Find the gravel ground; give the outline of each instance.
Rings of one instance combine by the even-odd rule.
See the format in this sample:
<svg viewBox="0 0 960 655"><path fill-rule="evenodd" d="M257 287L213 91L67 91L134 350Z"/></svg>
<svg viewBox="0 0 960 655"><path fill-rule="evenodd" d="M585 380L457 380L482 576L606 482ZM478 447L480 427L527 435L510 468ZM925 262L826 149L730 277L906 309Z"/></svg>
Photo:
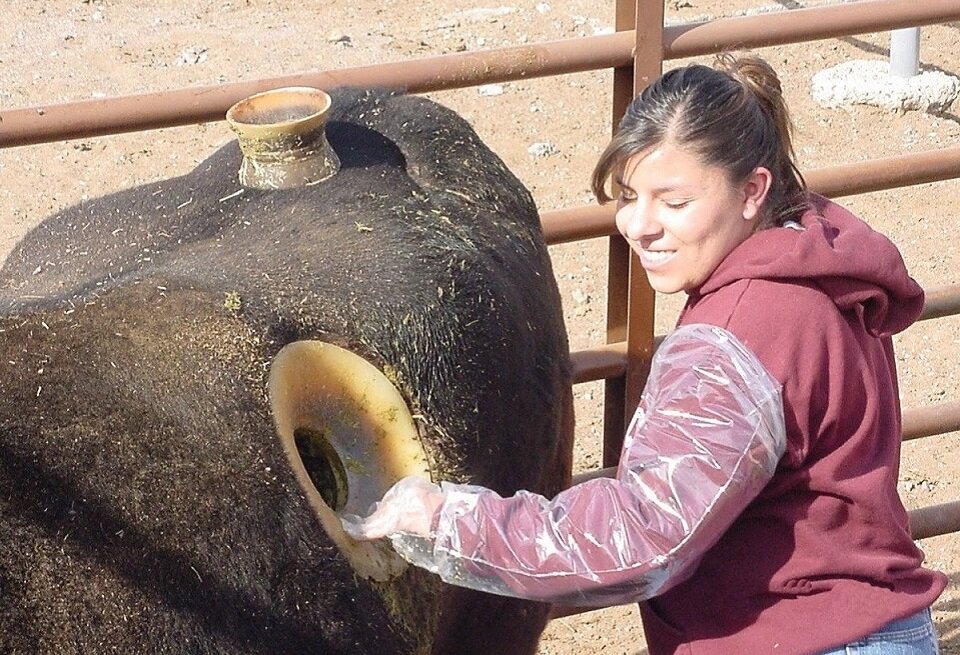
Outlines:
<svg viewBox="0 0 960 655"><path fill-rule="evenodd" d="M7 8L0 30L0 107L10 108L237 81L589 35L612 30L613 0L517 1L505 5L449 0L422 3L259 0L130 3L118 0L20 0ZM435 99L459 111L532 191L541 211L589 203L588 174L610 131L610 72L600 71L431 94ZM141 183L184 173L232 136L222 123L0 150L0 259L6 255L23 233L51 213L82 200ZM811 79L818 72L850 60L884 60L890 35L880 33L759 50L781 74L796 121L798 154L802 170L954 145L960 133L960 121L952 104L939 111L896 111L867 106L826 109L812 100ZM960 256L957 251L958 182L950 181L847 198L843 202L896 241L915 277L927 288L958 283ZM960 350L960 322L953 317L917 325L896 341L905 408L957 398L954 363ZM607 241L597 239L551 248L574 351L603 341ZM554 621L542 639L541 654L606 653L632 655L645 652L636 608L623 606ZM960 470L956 434L947 434L905 444L900 488L906 504L913 507L957 499ZM922 542L929 564L951 575L951 587L933 608L945 653L960 653L960 537L951 534ZM576 387L578 417L577 466L582 471L599 466L602 386L595 382ZM667 0L667 21L678 22L800 6L792 0ZM924 27L921 51L922 70L960 75L960 23ZM668 331L676 317L680 299L665 296L657 299L657 332Z"/></svg>

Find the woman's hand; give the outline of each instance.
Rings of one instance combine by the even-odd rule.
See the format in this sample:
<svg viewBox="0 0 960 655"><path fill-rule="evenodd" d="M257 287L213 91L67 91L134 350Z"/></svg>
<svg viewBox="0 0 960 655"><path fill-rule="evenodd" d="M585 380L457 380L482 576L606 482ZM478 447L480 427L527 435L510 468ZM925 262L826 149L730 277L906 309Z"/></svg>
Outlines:
<svg viewBox="0 0 960 655"><path fill-rule="evenodd" d="M353 538L359 540L374 540L398 533L403 533L426 537L430 537L435 515L443 503L444 495L439 486L419 477L411 476L402 479L387 491L380 502L375 503L369 516L364 518L353 515L345 515L342 519L345 531Z"/></svg>

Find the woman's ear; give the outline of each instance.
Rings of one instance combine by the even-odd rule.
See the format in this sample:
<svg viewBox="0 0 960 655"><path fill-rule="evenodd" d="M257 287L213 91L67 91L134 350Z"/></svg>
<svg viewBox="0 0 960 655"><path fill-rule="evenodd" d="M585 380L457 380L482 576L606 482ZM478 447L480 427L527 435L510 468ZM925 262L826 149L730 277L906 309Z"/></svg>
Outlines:
<svg viewBox="0 0 960 655"><path fill-rule="evenodd" d="M744 201L743 208L743 218L749 221L761 215L763 206L773 181L772 173L766 167L756 167L744 183L742 188Z"/></svg>

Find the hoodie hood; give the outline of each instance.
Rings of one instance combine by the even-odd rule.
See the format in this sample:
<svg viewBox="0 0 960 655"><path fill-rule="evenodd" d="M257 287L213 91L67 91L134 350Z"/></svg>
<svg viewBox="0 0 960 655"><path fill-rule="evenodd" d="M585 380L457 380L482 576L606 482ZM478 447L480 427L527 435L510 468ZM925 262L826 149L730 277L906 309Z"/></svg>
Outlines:
<svg viewBox="0 0 960 655"><path fill-rule="evenodd" d="M705 295L742 279L796 280L814 284L830 297L842 313L854 312L872 336L887 336L902 331L918 318L924 303L923 289L908 274L900 252L888 238L873 229L846 209L816 194L810 194L810 206L800 219L803 229L773 228L755 233L731 252L702 286L693 295Z"/></svg>

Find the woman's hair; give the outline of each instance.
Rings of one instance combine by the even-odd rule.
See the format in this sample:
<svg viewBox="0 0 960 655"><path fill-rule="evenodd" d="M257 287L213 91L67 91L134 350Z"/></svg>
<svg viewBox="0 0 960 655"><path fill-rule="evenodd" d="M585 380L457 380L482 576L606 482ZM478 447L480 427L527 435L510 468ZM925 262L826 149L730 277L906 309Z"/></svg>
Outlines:
<svg viewBox="0 0 960 655"><path fill-rule="evenodd" d="M769 169L773 178L758 229L775 226L798 217L806 207L806 184L794 161L792 126L776 73L764 60L754 55L722 53L716 56L714 67L690 65L668 71L646 88L629 106L616 134L600 157L592 176L592 190L601 203L612 200L606 189L607 182L630 157L653 147L668 143L697 157L702 163L723 168L732 184L744 181L759 166Z"/></svg>

